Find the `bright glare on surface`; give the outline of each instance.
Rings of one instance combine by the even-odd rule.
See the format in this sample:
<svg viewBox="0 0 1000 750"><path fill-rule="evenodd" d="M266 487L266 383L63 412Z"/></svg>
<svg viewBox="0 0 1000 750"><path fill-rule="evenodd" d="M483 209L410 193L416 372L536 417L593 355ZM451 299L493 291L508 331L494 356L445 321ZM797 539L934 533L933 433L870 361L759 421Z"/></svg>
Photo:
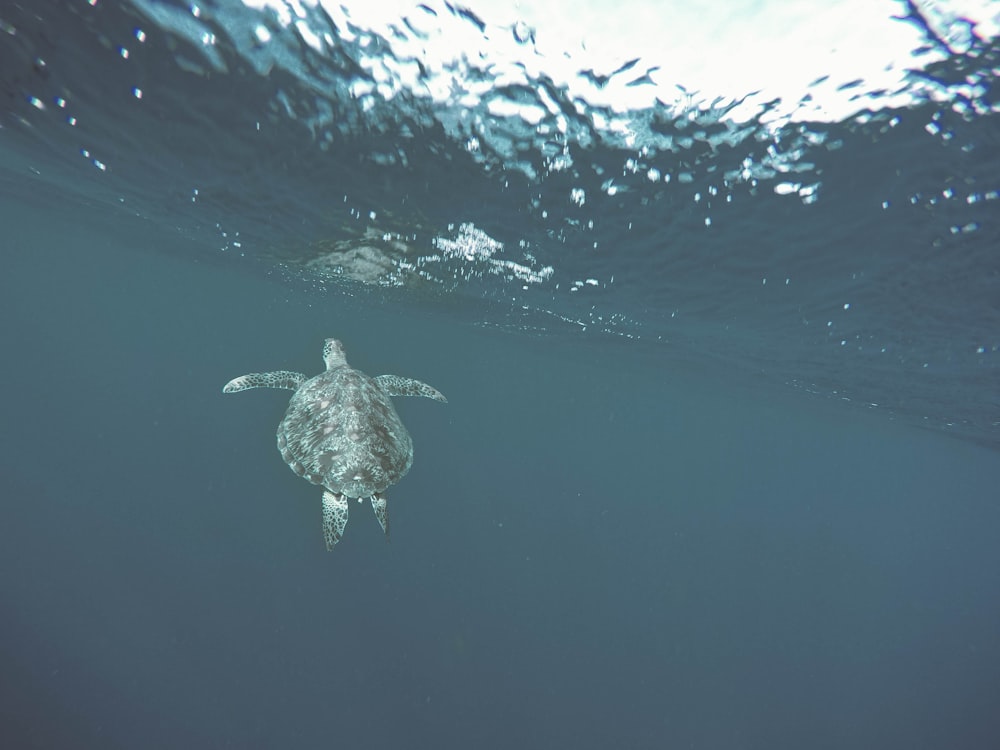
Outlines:
<svg viewBox="0 0 1000 750"><path fill-rule="evenodd" d="M570 8L538 0L486 0L451 6L471 14L460 19L441 2L427 2L422 9L414 0L385 0L381 2L322 0L324 8L341 30L351 24L391 38L397 60L411 54L423 63L432 76L420 84L435 99L445 98L452 90L457 61L464 59L497 64L497 82L515 82L511 78L522 74L525 80L544 75L595 105L608 105L620 111L689 100L733 102L755 93L757 101L782 100L774 115L805 119L840 120L868 106L859 93L881 89L891 93L903 89L906 70L928 62L913 55L923 42L919 28L894 18L905 11L903 3L886 0L855 0L788 2L781 0L731 0L725 3L655 2L651 0L578 0ZM939 27L933 30L959 52L968 44L967 18L982 36L996 35L1000 21L998 5L985 0L950 2L918 2L919 7ZM305 39L302 4L262 0L244 0L252 7L272 6L284 23L296 23ZM581 72L607 77L635 60L629 69L598 86ZM881 106L905 105L906 94L880 98ZM755 106L743 111L735 108L729 116L739 119L753 117ZM391 33L392 24L405 31L405 40ZM404 72L397 71L400 85L411 85ZM481 33L474 19L484 23Z"/></svg>

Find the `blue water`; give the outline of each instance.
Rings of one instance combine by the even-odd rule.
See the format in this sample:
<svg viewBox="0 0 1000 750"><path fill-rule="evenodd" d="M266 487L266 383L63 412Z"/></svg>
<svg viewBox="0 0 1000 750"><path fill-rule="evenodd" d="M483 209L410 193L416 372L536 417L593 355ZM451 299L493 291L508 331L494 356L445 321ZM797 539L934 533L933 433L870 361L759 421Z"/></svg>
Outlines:
<svg viewBox="0 0 1000 750"><path fill-rule="evenodd" d="M365 59L392 60L391 40L353 30L320 54L269 18L228 3L201 6L70 2L0 9L0 243L0 338L4 343L0 445L0 746L41 748L396 747L993 748L1000 733L1000 545L996 484L1000 421L1000 142L993 80L995 40L915 61L913 101L905 107L882 106L880 92L865 91L867 110L837 122L770 122L774 102L739 126L704 101L632 113L633 139L596 125L608 111L574 104L546 81L493 91L477 104L357 96ZM387 545L371 512L355 511L335 552L323 550L319 491L284 467L273 440L288 392L220 393L232 376L274 368L319 373L324 338L342 339L353 367L420 378L443 391L450 403L396 399L416 447L413 469L389 494L393 541ZM540 124L490 116L484 99L556 103ZM258 23L273 29L270 45L250 44ZM211 51L190 42L214 32ZM927 49L944 45L926 25Z"/></svg>

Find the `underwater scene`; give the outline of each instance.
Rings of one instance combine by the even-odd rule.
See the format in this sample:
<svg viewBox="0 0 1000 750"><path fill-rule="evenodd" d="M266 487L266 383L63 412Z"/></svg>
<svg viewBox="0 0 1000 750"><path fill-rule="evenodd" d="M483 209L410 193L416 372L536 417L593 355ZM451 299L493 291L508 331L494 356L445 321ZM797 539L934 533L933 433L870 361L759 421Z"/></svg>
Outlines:
<svg viewBox="0 0 1000 750"><path fill-rule="evenodd" d="M0 746L15 748L878 748L995 748L1000 734L1000 5L986 0L683 1L397 0L41 0L0 3L0 339L3 343L0 454Z"/></svg>

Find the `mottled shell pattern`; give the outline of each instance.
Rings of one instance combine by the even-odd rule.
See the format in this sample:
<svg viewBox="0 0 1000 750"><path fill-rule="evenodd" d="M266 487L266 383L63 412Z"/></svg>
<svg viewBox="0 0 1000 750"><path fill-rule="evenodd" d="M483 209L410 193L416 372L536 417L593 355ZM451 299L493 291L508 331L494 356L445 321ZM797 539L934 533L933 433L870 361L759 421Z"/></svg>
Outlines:
<svg viewBox="0 0 1000 750"><path fill-rule="evenodd" d="M324 357L329 369L303 383L293 395L285 415L277 430L277 446L284 460L295 473L311 482L351 499L364 498L382 492L402 478L411 466L413 454L412 440L396 411L389 395L377 382L363 373L348 366L339 342L331 339L326 342Z"/></svg>

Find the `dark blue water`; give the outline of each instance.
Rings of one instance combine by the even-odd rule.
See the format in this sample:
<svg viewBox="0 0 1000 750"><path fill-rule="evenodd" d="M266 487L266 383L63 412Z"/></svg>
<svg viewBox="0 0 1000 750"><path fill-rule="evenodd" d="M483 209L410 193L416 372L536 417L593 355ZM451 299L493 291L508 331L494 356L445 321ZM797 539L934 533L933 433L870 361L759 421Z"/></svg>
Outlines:
<svg viewBox="0 0 1000 750"><path fill-rule="evenodd" d="M839 122L768 125L767 111L740 127L703 107L634 113L639 144L595 127L599 108L572 109L543 79L488 96L556 102L554 130L408 94L382 101L357 96L358 60L392 56L391 43L341 39L320 55L269 20L276 41L256 48L247 40L260 17L229 5L206 5L193 28L187 6L66 2L0 10L0 247L0 338L4 345L0 445L0 746L41 748L400 747L993 748L1000 733L1000 555L997 492L1000 145L991 77L998 49L987 39L927 63L909 106L872 110ZM413 469L390 493L393 539L388 545L370 511L355 512L335 552L323 550L319 491L284 467L273 441L289 392L220 393L223 383L244 372L274 369L319 373L323 338L341 338L354 367L424 379L450 400L396 399L416 445ZM213 58L187 41L208 29L217 35Z"/></svg>

